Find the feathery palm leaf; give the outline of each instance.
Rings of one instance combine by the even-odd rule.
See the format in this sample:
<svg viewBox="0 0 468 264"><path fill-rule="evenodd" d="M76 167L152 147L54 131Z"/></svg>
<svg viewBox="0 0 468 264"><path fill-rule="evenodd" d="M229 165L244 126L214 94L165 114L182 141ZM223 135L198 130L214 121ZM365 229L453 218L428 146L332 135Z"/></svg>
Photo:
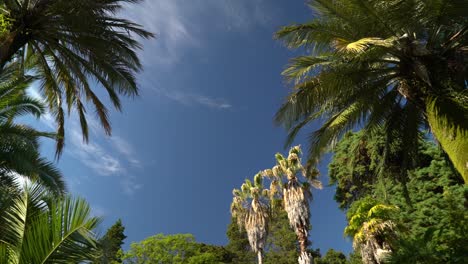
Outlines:
<svg viewBox="0 0 468 264"><path fill-rule="evenodd" d="M398 227L396 223L392 220L395 214L398 213L398 207L392 205L380 204L376 201L370 198L365 198L354 204L347 214L348 220L348 225L345 229L345 234L353 238L353 247L356 249L360 249L362 257L363 263L368 264L379 263L383 263L383 261L392 251L392 245L395 240Z"/></svg>
<svg viewBox="0 0 468 264"><path fill-rule="evenodd" d="M0 213L2 225L0 227L0 263L79 263L93 259L97 242L93 232L100 220L90 216L90 207L83 199L68 197L53 197L42 185L26 185L22 192L11 200L7 210Z"/></svg>
<svg viewBox="0 0 468 264"><path fill-rule="evenodd" d="M88 126L86 118L85 100L93 105L102 126L107 134L111 134L111 127L108 116L108 109L91 87L92 82L101 85L108 94L111 101L117 109L121 109L119 95L132 96L139 94L135 76L142 66L136 52L142 46L134 37L149 38L153 35L134 22L118 17L124 4L140 2L136 0L87 0L77 1L59 0L55 1L45 0L21 0L17 1L0 1L0 14L10 22L0 37L0 69L10 63L24 62L25 71L36 73L40 81L41 90L47 100L49 109L57 123L57 156L61 153L64 143L65 106L70 112L73 107L79 113L84 141L88 141Z"/></svg>
<svg viewBox="0 0 468 264"><path fill-rule="evenodd" d="M287 143L291 143L299 131L309 123L318 120L326 120L325 124L310 136L309 166L313 167L324 152L328 151L345 132L357 127L365 127L369 132L384 127L389 133L389 145L393 144L396 137L404 141L402 153L407 153L403 164L411 164L412 151L417 148L418 140L425 128L429 127L464 179L468 182L468 140L468 120L467 85L468 67L466 67L468 39L468 2L459 0L426 1L422 0L409 1L395 0L382 1L344 0L331 1L323 0L312 0L308 3L316 14L310 23L287 26L277 32L276 37L281 40L290 48L306 47L310 54L293 59L283 74L286 79L295 83L294 91L287 99L276 115L276 122L284 126L290 133Z"/></svg>
<svg viewBox="0 0 468 264"><path fill-rule="evenodd" d="M2 75L4 81L0 85L0 179L11 182L14 177L26 177L32 180L36 180L54 192L61 193L65 192L65 186L62 175L52 163L47 161L39 155L39 139L44 137L55 139L55 135L51 133L40 132L32 128L14 123L15 118L29 114L33 114L37 117L44 113L44 106L41 102L26 95L26 91L32 79L26 76L20 77L15 77L18 75L11 75L7 77Z"/></svg>

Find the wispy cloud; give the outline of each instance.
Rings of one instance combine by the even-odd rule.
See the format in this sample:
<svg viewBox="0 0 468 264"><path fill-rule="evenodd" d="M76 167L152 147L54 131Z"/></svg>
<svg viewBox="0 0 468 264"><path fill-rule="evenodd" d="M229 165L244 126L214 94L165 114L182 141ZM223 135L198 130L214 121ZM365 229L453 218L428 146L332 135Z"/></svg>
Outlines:
<svg viewBox="0 0 468 264"><path fill-rule="evenodd" d="M136 158L136 153L133 146L127 141L124 139L118 136L114 136L109 139L114 149L115 149L124 156L131 165L135 167L140 168L142 167L142 164L140 160Z"/></svg>
<svg viewBox="0 0 468 264"><path fill-rule="evenodd" d="M271 22L276 13L271 1L265 0L147 0L141 3L129 5L125 10L124 15L144 26L144 28L156 34L157 40L149 40L144 43L145 49L143 59L144 65L161 65L168 66L176 64L186 53L188 49L204 45L203 34L214 29L225 31L226 30L235 30L242 31L249 30L256 26L264 26Z"/></svg>
<svg viewBox="0 0 468 264"><path fill-rule="evenodd" d="M133 146L121 137L115 136L108 138L104 141L100 140L94 140L86 144L83 141L79 126L76 120L71 120L71 126L68 133L68 142L71 146L68 147L66 152L77 159L97 174L103 176L115 177L119 179L120 184L124 193L128 195L132 195L143 186L138 183L138 179L134 175L133 169L137 168L142 168L142 163L136 156ZM117 152L109 150L111 148L118 151ZM96 143L100 141L104 143ZM96 131L94 133L99 134Z"/></svg>
<svg viewBox="0 0 468 264"><path fill-rule="evenodd" d="M160 95L164 96L172 100L181 104L189 106L198 105L210 108L224 110L230 109L233 107L226 99L220 98L216 98L203 95L199 94L196 94L174 90L168 90L156 87L152 89Z"/></svg>
<svg viewBox="0 0 468 264"><path fill-rule="evenodd" d="M219 11L220 17L219 19L224 22L225 27L230 30L248 30L256 26L264 26L269 24L272 20L274 16L274 8L271 1L265 0L226 0L222 1L216 0L211 0L210 2Z"/></svg>
<svg viewBox="0 0 468 264"><path fill-rule="evenodd" d="M71 147L67 148L67 153L69 153L74 157L80 160L83 164L92 169L98 174L104 176L109 176L119 174L124 174L126 170L119 159L108 152L100 145L96 143L90 142L87 144L83 143L82 137L77 127L68 130L68 143L71 143Z"/></svg>
<svg viewBox="0 0 468 264"><path fill-rule="evenodd" d="M92 170L98 175L118 178L124 192L129 195L133 194L143 186L137 182L137 178L131 174L130 168L142 168L142 163L137 157L134 147L127 141L123 138L118 136L108 137L103 137L103 133L97 120L88 114L87 119L90 133L95 137L91 140L87 144L83 142L79 120L76 114L72 111L71 115L66 121L66 144L65 153L78 160L84 165ZM46 126L52 129L56 128L55 122L52 116L48 112L39 119ZM28 90L28 94L33 97L40 100L44 100L43 96L38 92L37 87L33 87ZM114 151L109 150L114 149Z"/></svg>
<svg viewBox="0 0 468 264"><path fill-rule="evenodd" d="M145 42L145 56L142 56L143 64L148 65L152 65L156 64L163 65L171 65L177 62L183 54L183 51L188 47L196 45L198 40L195 38L188 28L188 22L184 17L184 11L181 5L178 1L170 0L147 0L141 3L129 5L125 10L125 15L140 24L146 29L156 34L158 41L150 40Z"/></svg>

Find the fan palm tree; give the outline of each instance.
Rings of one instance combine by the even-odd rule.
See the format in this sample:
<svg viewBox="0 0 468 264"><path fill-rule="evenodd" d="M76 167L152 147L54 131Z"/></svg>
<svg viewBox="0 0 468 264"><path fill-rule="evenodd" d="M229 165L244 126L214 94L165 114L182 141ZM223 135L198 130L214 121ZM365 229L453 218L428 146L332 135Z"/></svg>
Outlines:
<svg viewBox="0 0 468 264"><path fill-rule="evenodd" d="M268 225L270 218L270 207L264 198L268 195L268 190L263 190L263 182L261 173L254 176L254 183L247 179L244 184L242 184L241 189L234 189L233 192L234 197L231 206L231 215L236 218L240 228L245 228L250 246L253 252L257 254L259 264L263 264L263 251L266 243L268 231Z"/></svg>
<svg viewBox="0 0 468 264"><path fill-rule="evenodd" d="M37 74L40 80L40 88L57 123L57 156L61 153L64 143L65 130L64 126L65 118L64 107L68 107L68 114L73 108L78 113L84 141L88 141L88 125L86 117L87 111L84 100L91 102L106 133L111 134L111 127L108 117L108 110L91 86L96 83L104 88L116 109L121 110L119 95L133 96L138 94L135 74L140 71L142 66L136 52L142 46L134 37L149 38L154 36L137 24L118 16L124 4L140 2L137 0L82 0L78 1L60 0L6 0L0 2L0 70L10 63L21 62L25 70Z"/></svg>
<svg viewBox="0 0 468 264"><path fill-rule="evenodd" d="M34 180L56 193L61 194L65 191L65 186L62 175L55 166L40 155L39 150L39 139L43 137L54 138L54 134L41 132L29 127L15 123L15 118L30 114L38 117L43 114L45 108L41 102L26 95L26 89L34 79L28 76L16 77L12 74L7 79L5 73L0 78L0 181L2 185L12 184L14 177L25 177L31 180Z"/></svg>
<svg viewBox="0 0 468 264"><path fill-rule="evenodd" d="M358 201L350 210L347 215L349 222L348 226L345 229L345 234L353 238L353 246L356 250L360 249L362 260L364 264L382 264L389 256L393 250L392 245L395 240L397 225L392 219L392 215L398 212L398 207L390 205L380 204L374 200L369 198Z"/></svg>
<svg viewBox="0 0 468 264"><path fill-rule="evenodd" d="M96 238L93 232L100 220L90 216L90 206L82 199L78 198L54 196L41 185L27 185L14 197L8 200L7 210L0 211L0 263L26 263L82 263L93 259L96 248Z"/></svg>
<svg viewBox="0 0 468 264"><path fill-rule="evenodd" d="M301 150L299 146L292 147L287 158L278 152L275 156L277 164L271 169L265 170L262 174L263 176L271 179L271 184L269 192L270 197L276 194L282 188L283 205L288 217L291 226L294 230L298 239L300 250L300 255L298 261L301 264L307 264L312 263L312 257L307 250L309 245L308 234L310 227L310 213L309 202L312 198L311 187L321 188L321 184L316 178L317 174L306 174L300 158ZM307 182L301 183L297 176L298 173L302 173L304 177L308 175ZM282 182L285 178L285 183Z"/></svg>
<svg viewBox="0 0 468 264"><path fill-rule="evenodd" d="M409 1L403 0L314 0L308 2L315 14L311 22L283 27L275 36L284 41L289 48L305 47L309 54L292 59L283 76L296 84L294 90L277 113L276 120L290 131L288 145L304 126L315 120L325 120L324 124L311 135L309 164L314 165L323 153L333 146L344 133L356 127L362 127L368 131L381 127L385 128L389 147L396 138L401 139L405 148L405 161L402 166L407 167L416 153L423 129L428 128L447 154L464 179L468 182L468 112L467 65L468 55L468 2L463 0L413 0Z"/></svg>

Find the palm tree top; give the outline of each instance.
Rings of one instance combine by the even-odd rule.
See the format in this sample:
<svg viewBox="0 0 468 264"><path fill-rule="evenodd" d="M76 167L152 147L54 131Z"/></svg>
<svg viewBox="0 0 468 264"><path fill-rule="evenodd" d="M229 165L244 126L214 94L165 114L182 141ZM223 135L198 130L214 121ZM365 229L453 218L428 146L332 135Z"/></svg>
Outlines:
<svg viewBox="0 0 468 264"><path fill-rule="evenodd" d="M466 63L468 39L468 2L459 0L428 1L422 0L409 1L391 0L386 1L374 0L338 0L334 1L316 0L308 2L315 15L310 22L282 27L275 35L290 48L304 48L305 54L292 59L282 75L293 84L293 90L276 114L275 121L290 131L285 145L290 145L300 130L313 121L323 121L321 127L310 134L308 158L306 171L316 166L323 154L331 150L345 133L353 129L362 128L368 133L381 129L385 130L388 146L394 145L399 139L403 148L402 166L409 168L425 129L429 129L441 144L458 170L468 180L467 156L463 154L468 152L468 99L466 95L468 70Z"/></svg>
<svg viewBox="0 0 468 264"><path fill-rule="evenodd" d="M69 113L73 108L78 113L84 141L88 141L88 125L86 117L89 110L86 106L86 102L93 106L103 128L108 135L112 132L108 116L108 109L96 94L93 84L96 83L107 92L110 100L116 109L121 110L120 96L138 96L136 74L143 68L136 52L143 47L137 38L152 38L153 34L145 30L139 25L120 16L123 6L128 3L136 4L141 0L82 0L78 1L60 0L17 0L13 1L1 1L0 12L3 23L0 39L0 70L8 64L21 62L26 71L39 77L40 89L47 101L49 110L57 122L57 155L60 155L64 145L65 127L65 107Z"/></svg>
<svg viewBox="0 0 468 264"><path fill-rule="evenodd" d="M40 138L48 138L55 139L55 134L52 133L42 132L30 127L16 123L15 119L22 116L31 114L37 117L44 113L45 107L42 102L28 96L26 91L33 79L32 77L18 75L16 70L9 68L0 77L0 179L10 181L15 178L22 177L39 182L49 189L49 190L58 194L63 194L66 189L62 174L55 166L40 155L39 148L39 142Z"/></svg>

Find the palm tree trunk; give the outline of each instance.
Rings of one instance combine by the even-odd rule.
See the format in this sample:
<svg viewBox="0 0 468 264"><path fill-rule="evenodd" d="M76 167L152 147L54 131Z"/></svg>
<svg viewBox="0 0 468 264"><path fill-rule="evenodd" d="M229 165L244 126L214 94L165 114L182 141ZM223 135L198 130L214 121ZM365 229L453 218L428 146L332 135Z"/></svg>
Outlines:
<svg viewBox="0 0 468 264"><path fill-rule="evenodd" d="M298 259L298 263L301 264L311 264L311 257L309 253L307 252L308 244L307 230L305 226L303 225L297 229L297 233L300 249L300 255Z"/></svg>
<svg viewBox="0 0 468 264"><path fill-rule="evenodd" d="M259 264L263 264L263 256L262 249L259 249L257 253L258 263Z"/></svg>
<svg viewBox="0 0 468 264"><path fill-rule="evenodd" d="M0 71L1 71L7 62L11 60L14 54L24 46L28 41L28 37L27 37L22 34L18 34L14 31L11 31L4 39L1 43L0 46Z"/></svg>
<svg viewBox="0 0 468 264"><path fill-rule="evenodd" d="M302 252L299 257L298 259L298 263L301 264L312 264L312 258L308 252Z"/></svg>
<svg viewBox="0 0 468 264"><path fill-rule="evenodd" d="M434 136L437 140L452 162L457 171L461 174L466 184L468 184L468 130L462 127L456 127L451 124L447 124L444 120L437 115L437 112L434 106L428 105L426 112L429 125Z"/></svg>
<svg viewBox="0 0 468 264"><path fill-rule="evenodd" d="M367 241L361 245L361 250L360 250L362 261L363 264L378 264L374 256L374 251L372 246L372 242L368 241Z"/></svg>

